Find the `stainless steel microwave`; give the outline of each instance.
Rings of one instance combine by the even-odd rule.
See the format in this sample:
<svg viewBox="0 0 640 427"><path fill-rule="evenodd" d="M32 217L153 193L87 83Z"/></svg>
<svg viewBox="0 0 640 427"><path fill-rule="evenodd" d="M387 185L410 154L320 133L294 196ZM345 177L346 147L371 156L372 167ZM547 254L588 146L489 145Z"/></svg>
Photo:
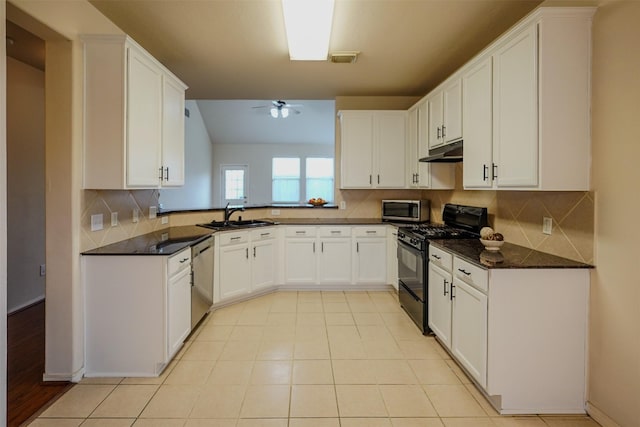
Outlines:
<svg viewBox="0 0 640 427"><path fill-rule="evenodd" d="M382 220L387 221L412 222L427 222L430 218L430 204L429 200L382 200Z"/></svg>

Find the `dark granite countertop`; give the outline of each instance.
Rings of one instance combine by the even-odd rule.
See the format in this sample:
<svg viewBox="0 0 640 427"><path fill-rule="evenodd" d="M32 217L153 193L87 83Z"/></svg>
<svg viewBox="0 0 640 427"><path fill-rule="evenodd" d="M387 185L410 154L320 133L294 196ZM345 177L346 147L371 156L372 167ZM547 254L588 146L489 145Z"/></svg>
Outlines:
<svg viewBox="0 0 640 427"><path fill-rule="evenodd" d="M430 240L430 243L480 267L491 269L513 269L536 268L594 268L591 265L549 254L506 242L498 252L492 252L485 250L479 239L450 239L448 240Z"/></svg>
<svg viewBox="0 0 640 427"><path fill-rule="evenodd" d="M180 251L202 240L213 233L213 230L196 226L181 226L177 227L171 227L112 244L81 253L83 255L171 255Z"/></svg>
<svg viewBox="0 0 640 427"><path fill-rule="evenodd" d="M244 205L245 210L270 208L279 209L338 209L338 206L333 204L328 204L321 206L314 206L310 204L267 204L263 205ZM172 214L183 213L208 212L221 212L225 210L225 207L212 207L210 208L188 209L161 209L158 213L159 216Z"/></svg>

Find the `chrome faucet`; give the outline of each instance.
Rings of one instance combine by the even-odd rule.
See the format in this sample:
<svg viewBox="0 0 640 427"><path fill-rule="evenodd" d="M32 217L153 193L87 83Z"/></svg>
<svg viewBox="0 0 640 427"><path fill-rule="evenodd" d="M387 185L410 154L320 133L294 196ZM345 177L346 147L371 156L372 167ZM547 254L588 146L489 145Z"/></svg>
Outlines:
<svg viewBox="0 0 640 427"><path fill-rule="evenodd" d="M228 225L230 217L234 212L239 211L245 211L245 207L233 208L229 209L229 203L226 204L224 215L224 225Z"/></svg>

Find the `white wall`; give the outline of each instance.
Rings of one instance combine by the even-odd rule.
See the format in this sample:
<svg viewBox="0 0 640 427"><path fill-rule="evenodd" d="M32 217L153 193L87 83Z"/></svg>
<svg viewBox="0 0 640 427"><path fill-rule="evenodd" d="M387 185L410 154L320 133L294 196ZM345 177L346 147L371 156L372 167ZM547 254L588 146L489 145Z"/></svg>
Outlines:
<svg viewBox="0 0 640 427"><path fill-rule="evenodd" d="M640 228L636 226L640 202L638 197L640 141L640 57L637 53L640 36L640 1L601 1L594 19L593 34L592 126L593 148L593 182L595 194L595 220L596 268L592 273L590 319L588 400L590 413L603 425L638 426L640 418L638 411L640 398L640 283L636 270L640 264Z"/></svg>
<svg viewBox="0 0 640 427"><path fill-rule="evenodd" d="M7 58L7 210L8 229L7 242L9 250L7 255L8 269L7 309L9 313L44 298L45 288L45 278L39 275L39 266L45 263L45 234L44 137L44 72L12 58Z"/></svg>
<svg viewBox="0 0 640 427"><path fill-rule="evenodd" d="M249 165L248 176L247 205L259 205L271 203L271 185L272 181L271 168L273 157L299 157L303 159L307 157L334 157L334 146L329 144L214 144L213 157L213 182L214 206L218 207L222 206L221 197L221 188L222 184L221 165Z"/></svg>
<svg viewBox="0 0 640 427"><path fill-rule="evenodd" d="M213 148L199 108L195 100L187 100L186 107L190 113L189 117L185 117L185 186L178 188L161 190L159 200L164 210L181 209L206 209L213 206L212 176L213 168L212 160Z"/></svg>

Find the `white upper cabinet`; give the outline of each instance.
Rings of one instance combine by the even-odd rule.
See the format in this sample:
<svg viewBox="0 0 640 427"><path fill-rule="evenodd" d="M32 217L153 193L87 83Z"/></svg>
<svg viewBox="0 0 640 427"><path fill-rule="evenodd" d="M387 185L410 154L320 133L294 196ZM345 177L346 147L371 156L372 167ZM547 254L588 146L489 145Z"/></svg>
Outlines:
<svg viewBox="0 0 640 427"><path fill-rule="evenodd" d="M463 114L465 118L463 126L465 135L464 144L463 179L465 187L474 188L490 188L493 182L492 153L493 136L492 81L492 58L488 57L470 67L464 74L462 78L463 84Z"/></svg>
<svg viewBox="0 0 640 427"><path fill-rule="evenodd" d="M185 89L183 84L175 78L167 75L163 80L162 154L163 176L162 186L164 187L184 185L185 165Z"/></svg>
<svg viewBox="0 0 640 427"><path fill-rule="evenodd" d="M429 140L428 145L430 149L434 148L460 140L462 137L462 85L459 77L453 77L448 80L431 94L427 98L429 113L429 119L428 123L429 127Z"/></svg>
<svg viewBox="0 0 640 427"><path fill-rule="evenodd" d="M517 24L475 58L463 71L464 161L464 187L470 189L491 188L495 189L563 191L585 191L590 189L590 115L591 23L595 8L587 7L549 7L538 9Z"/></svg>
<svg viewBox="0 0 640 427"><path fill-rule="evenodd" d="M341 188L405 188L405 149L407 134L407 111L388 111L350 110L340 112L341 144Z"/></svg>
<svg viewBox="0 0 640 427"><path fill-rule="evenodd" d="M420 162L419 159L428 156L428 104L425 99L409 109L407 139L407 188L413 188L436 189L451 189L455 188L455 164L433 163Z"/></svg>
<svg viewBox="0 0 640 427"><path fill-rule="evenodd" d="M127 36L83 36L84 46L84 189L118 189L157 188L163 186L179 186L184 184L184 93L187 87L141 47Z"/></svg>

